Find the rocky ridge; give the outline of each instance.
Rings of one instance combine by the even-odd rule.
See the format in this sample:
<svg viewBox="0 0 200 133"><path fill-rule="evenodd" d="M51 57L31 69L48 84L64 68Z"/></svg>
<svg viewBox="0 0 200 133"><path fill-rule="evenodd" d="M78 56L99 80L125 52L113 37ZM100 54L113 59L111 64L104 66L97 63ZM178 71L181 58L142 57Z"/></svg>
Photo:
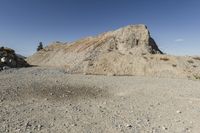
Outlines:
<svg viewBox="0 0 200 133"><path fill-rule="evenodd" d="M70 73L94 74L99 75L142 75L146 76L169 77L193 77L193 75L199 75L200 61L192 58L194 57L181 57L166 55L160 50L155 42L151 36L149 31L145 25L139 24L141 25L131 25L121 28L117 30L104 33L94 37L90 37L79 40L71 43L55 43L46 47L42 50L36 53L27 59L28 62L33 65L43 66L47 66L63 68ZM192 63L189 61L192 60Z"/></svg>

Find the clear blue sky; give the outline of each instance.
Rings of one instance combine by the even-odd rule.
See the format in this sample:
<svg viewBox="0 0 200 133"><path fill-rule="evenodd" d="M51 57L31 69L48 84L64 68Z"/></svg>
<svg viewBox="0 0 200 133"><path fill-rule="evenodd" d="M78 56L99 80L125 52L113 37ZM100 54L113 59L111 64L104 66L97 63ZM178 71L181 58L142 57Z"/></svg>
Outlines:
<svg viewBox="0 0 200 133"><path fill-rule="evenodd" d="M117 28L131 24L147 24L152 36L163 51L167 53L178 55L200 55L200 0L0 0L0 44L14 49L19 53L23 55L30 55L35 52L37 45L41 41L46 45L53 41L59 41L68 42L88 36L95 35L107 31L117 29Z"/></svg>

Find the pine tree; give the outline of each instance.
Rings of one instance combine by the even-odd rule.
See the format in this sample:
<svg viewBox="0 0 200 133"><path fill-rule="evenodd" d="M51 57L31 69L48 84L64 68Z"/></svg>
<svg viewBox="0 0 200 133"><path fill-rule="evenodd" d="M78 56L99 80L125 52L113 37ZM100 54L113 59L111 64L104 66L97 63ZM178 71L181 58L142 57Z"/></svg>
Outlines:
<svg viewBox="0 0 200 133"><path fill-rule="evenodd" d="M39 51L43 49L43 45L41 41L38 46L37 51Z"/></svg>

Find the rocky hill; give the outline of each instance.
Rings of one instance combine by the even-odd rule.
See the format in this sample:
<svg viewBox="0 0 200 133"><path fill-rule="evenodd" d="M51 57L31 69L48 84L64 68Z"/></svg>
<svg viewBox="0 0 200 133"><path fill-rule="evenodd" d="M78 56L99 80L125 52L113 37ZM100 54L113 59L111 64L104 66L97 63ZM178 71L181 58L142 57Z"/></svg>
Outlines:
<svg viewBox="0 0 200 133"><path fill-rule="evenodd" d="M160 50L151 36L149 31L146 26L141 24L139 25L132 25L121 28L117 30L108 32L94 37L90 37L79 40L71 43L55 43L46 47L42 50L36 53L27 59L28 63L32 64L32 65L57 67L66 69L70 73L94 74L99 75L143 75L147 76L168 77L194 77L198 78L200 74L200 57L178 57L174 56L166 55Z"/></svg>

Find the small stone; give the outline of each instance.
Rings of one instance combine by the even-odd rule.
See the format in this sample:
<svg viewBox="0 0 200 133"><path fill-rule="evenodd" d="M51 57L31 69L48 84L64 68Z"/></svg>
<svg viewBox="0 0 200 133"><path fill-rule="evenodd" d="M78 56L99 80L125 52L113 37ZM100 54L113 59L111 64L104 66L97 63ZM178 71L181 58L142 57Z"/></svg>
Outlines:
<svg viewBox="0 0 200 133"><path fill-rule="evenodd" d="M50 123L50 126L53 127L55 126L54 123Z"/></svg>
<svg viewBox="0 0 200 133"><path fill-rule="evenodd" d="M43 125L39 125L37 126L39 131L40 129L41 131L42 126Z"/></svg>
<svg viewBox="0 0 200 133"><path fill-rule="evenodd" d="M123 125L119 124L118 126L119 128L123 127Z"/></svg>
<svg viewBox="0 0 200 133"><path fill-rule="evenodd" d="M72 124L72 126L77 126L76 122L75 124Z"/></svg>
<svg viewBox="0 0 200 133"><path fill-rule="evenodd" d="M161 128L164 130L168 130L168 128L164 126Z"/></svg>
<svg viewBox="0 0 200 133"><path fill-rule="evenodd" d="M21 129L17 129L14 131L19 132L21 131Z"/></svg>
<svg viewBox="0 0 200 133"><path fill-rule="evenodd" d="M3 58L2 56L1 61L3 64L6 60L6 58L4 57Z"/></svg>
<svg viewBox="0 0 200 133"><path fill-rule="evenodd" d="M3 70L6 70L10 68L9 66L3 66Z"/></svg>
<svg viewBox="0 0 200 133"><path fill-rule="evenodd" d="M190 129L188 128L184 129L189 132L190 132Z"/></svg>
<svg viewBox="0 0 200 133"><path fill-rule="evenodd" d="M179 110L178 110L175 112L180 114L183 113Z"/></svg>
<svg viewBox="0 0 200 133"><path fill-rule="evenodd" d="M182 122L179 120L175 120L175 122Z"/></svg>
<svg viewBox="0 0 200 133"><path fill-rule="evenodd" d="M153 103L152 105L151 103L150 107L154 107Z"/></svg>
<svg viewBox="0 0 200 133"><path fill-rule="evenodd" d="M132 125L128 124L127 123L126 127L131 128L132 128Z"/></svg>

